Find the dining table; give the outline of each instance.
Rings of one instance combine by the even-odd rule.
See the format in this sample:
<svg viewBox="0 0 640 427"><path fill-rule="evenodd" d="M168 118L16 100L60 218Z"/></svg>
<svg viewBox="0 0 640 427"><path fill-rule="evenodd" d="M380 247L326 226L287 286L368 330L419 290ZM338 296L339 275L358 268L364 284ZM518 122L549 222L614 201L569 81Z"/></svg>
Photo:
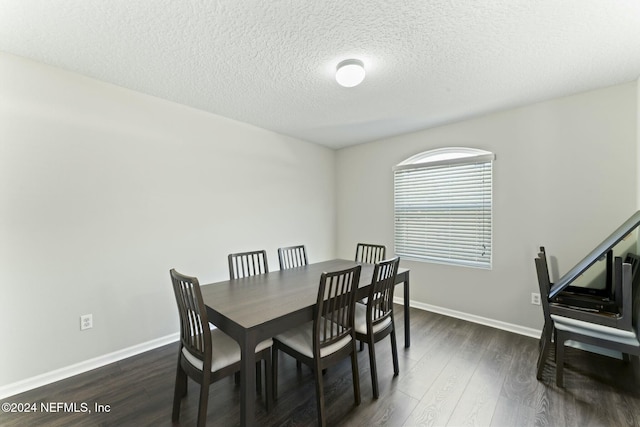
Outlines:
<svg viewBox="0 0 640 427"><path fill-rule="evenodd" d="M345 269L360 265L362 269L356 299L366 298L373 277L374 265L341 259L334 259L284 270L279 270L247 277L222 281L201 286L201 291L206 308L209 322L236 340L241 348L240 401L241 426L255 426L256 370L255 348L258 343L313 319L313 310L316 303L321 274ZM404 284L404 337L405 347L410 347L409 308L409 269L400 267L397 273L396 284Z"/></svg>

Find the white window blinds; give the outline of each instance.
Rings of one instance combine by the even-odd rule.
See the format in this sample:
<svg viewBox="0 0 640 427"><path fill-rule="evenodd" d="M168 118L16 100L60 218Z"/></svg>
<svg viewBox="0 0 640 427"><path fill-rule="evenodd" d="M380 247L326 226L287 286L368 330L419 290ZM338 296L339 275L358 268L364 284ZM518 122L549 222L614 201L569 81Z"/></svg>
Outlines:
<svg viewBox="0 0 640 427"><path fill-rule="evenodd" d="M492 163L495 155L486 151L462 149L462 153L453 149L423 153L408 160L394 168L395 218L395 253L404 258L491 269L492 249ZM443 151L454 153L453 158L441 155Z"/></svg>

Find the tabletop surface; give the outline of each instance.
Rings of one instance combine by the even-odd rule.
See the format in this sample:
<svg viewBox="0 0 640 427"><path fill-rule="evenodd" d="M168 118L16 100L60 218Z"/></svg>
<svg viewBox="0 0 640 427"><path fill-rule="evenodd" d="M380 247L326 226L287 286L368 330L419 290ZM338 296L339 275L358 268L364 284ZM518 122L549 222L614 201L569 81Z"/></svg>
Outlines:
<svg viewBox="0 0 640 427"><path fill-rule="evenodd" d="M320 277L323 272L330 272L350 268L356 265L362 265L359 287L367 287L372 281L374 264L363 264L348 260L336 259L294 268L238 279L224 281L201 286L201 290L205 304L211 309L245 329L250 329L267 321L285 316L293 312L310 308L316 303Z"/></svg>

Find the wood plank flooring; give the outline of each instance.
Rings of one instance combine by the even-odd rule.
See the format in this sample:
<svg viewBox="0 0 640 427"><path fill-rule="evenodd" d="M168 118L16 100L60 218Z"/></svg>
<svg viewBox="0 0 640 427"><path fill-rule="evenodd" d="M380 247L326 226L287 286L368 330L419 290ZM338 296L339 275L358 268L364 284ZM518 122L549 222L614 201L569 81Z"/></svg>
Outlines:
<svg viewBox="0 0 640 427"><path fill-rule="evenodd" d="M640 426L640 362L634 357L630 363L574 349L568 349L564 390L555 387L555 368L553 362L547 364L542 382L535 379L538 340L436 314L412 309L412 348L399 347L400 375L394 378L388 338L376 344L381 397L376 401L372 397L367 350L359 353L359 367L362 404L354 407L349 359L325 374L325 400L330 426L621 426ZM21 414L0 412L0 426L170 426L172 397L178 348L176 343L74 377L5 399L1 403L35 403L39 412ZM297 370L293 359L281 353L278 400L271 413L266 413L262 397L258 395L256 419L260 426L314 426L316 418L315 391L312 374L306 367ZM208 426L226 426L239 425L239 388L231 377L211 386L208 413ZM194 426L197 409L198 386L190 380L188 396L183 400L179 426ZM403 345L402 321L397 324L399 345ZM102 404L109 412L96 413L94 404ZM41 403L59 412L41 412ZM396 306L396 318L402 320L402 306ZM69 412L73 403L77 404L77 412Z"/></svg>

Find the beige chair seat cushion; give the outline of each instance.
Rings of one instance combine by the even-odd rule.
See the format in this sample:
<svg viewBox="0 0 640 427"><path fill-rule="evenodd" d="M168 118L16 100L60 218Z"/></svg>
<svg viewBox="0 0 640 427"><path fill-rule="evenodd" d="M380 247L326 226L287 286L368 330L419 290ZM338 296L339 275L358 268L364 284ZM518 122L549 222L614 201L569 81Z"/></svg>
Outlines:
<svg viewBox="0 0 640 427"><path fill-rule="evenodd" d="M313 322L311 321L280 334L273 338L279 341L298 352L310 358L313 358ZM320 358L325 357L337 351L350 344L352 340L350 336L346 336L335 343L321 349L320 354ZM332 324L335 332L336 325Z"/></svg>
<svg viewBox="0 0 640 427"><path fill-rule="evenodd" d="M236 341L225 333L218 329L211 330L212 342L212 361L211 372L214 372L241 360L241 352L240 347ZM199 370L203 370L203 361L198 358L183 347L182 352L187 361ZM256 354L272 345L272 340L268 339L259 343L256 347Z"/></svg>
<svg viewBox="0 0 640 427"><path fill-rule="evenodd" d="M367 308L365 304L356 303L355 312L355 332L362 334L366 334L367 332L366 312ZM391 322L391 318L387 317L386 319L373 326L373 333L375 334L381 330L387 327Z"/></svg>
<svg viewBox="0 0 640 427"><path fill-rule="evenodd" d="M566 331L583 335L590 336L601 339L632 346L639 347L640 343L634 331L628 331L616 328L609 327L589 322L552 314L551 317L553 319L555 328L562 331Z"/></svg>

